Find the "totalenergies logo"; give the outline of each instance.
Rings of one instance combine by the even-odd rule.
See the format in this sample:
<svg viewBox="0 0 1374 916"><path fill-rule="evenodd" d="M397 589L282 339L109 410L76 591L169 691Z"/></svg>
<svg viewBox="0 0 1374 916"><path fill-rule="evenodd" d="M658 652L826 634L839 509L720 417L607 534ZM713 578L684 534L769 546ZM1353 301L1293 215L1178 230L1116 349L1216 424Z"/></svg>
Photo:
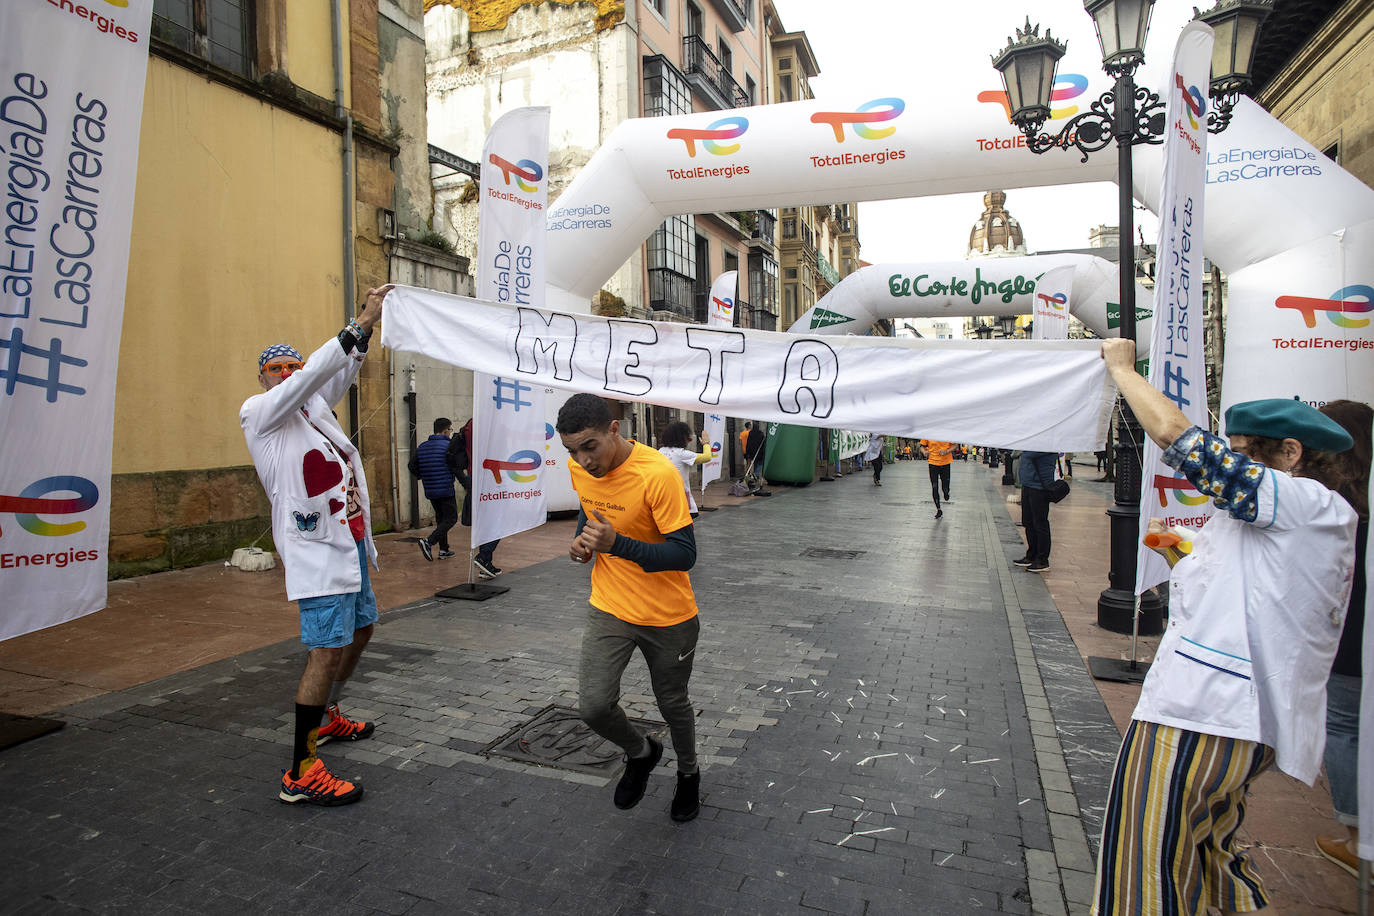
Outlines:
<svg viewBox="0 0 1374 916"><path fill-rule="evenodd" d="M1193 485L1185 478L1160 475L1155 475L1153 485L1156 490L1161 508L1168 508L1167 492L1171 491L1180 504L1187 506L1195 506L1203 504L1207 501L1208 497L1197 492Z"/></svg>
<svg viewBox="0 0 1374 916"><path fill-rule="evenodd" d="M1293 296L1280 296L1274 301L1277 308L1295 309L1301 313L1306 327L1317 328L1317 312L1323 312L1332 324L1342 328L1353 329L1370 326L1370 318L1352 318L1346 316L1374 311L1374 287L1361 284L1340 288L1327 299Z"/></svg>
<svg viewBox="0 0 1374 916"><path fill-rule="evenodd" d="M522 450L514 453L506 460L484 459L482 463L483 469L491 471L496 484L502 484L502 471L506 471L513 483L531 483L537 479L537 472L544 462L541 456L533 450Z"/></svg>
<svg viewBox="0 0 1374 916"><path fill-rule="evenodd" d="M1079 112L1078 105L1069 105L1057 108L1052 106L1057 102L1066 102L1077 97L1087 90L1088 84L1087 78L1078 74L1062 74L1057 76L1051 95L1051 121L1071 117ZM1001 104L1010 124L1012 113L1006 92L1002 90L986 90L978 93L977 100L981 102Z"/></svg>
<svg viewBox="0 0 1374 916"><path fill-rule="evenodd" d="M538 190L537 184L544 176L543 168L536 162L526 159L522 159L512 163L492 152L489 156L489 162L501 170L504 178L505 185L509 186L514 175L516 187L527 193L532 193Z"/></svg>
<svg viewBox="0 0 1374 916"><path fill-rule="evenodd" d="M1042 303L1043 307L1055 311L1062 312L1065 308L1068 299L1066 294L1061 292L1052 295L1041 293L1036 293L1036 299Z"/></svg>
<svg viewBox="0 0 1374 916"><path fill-rule="evenodd" d="M720 297L712 296L711 300L717 311L717 313L724 317L731 317L733 311L734 299L730 297Z"/></svg>
<svg viewBox="0 0 1374 916"><path fill-rule="evenodd" d="M708 153L720 156L733 154L740 149L740 144L721 144L716 141L736 139L747 131L749 123L747 118L740 116L732 116L715 121L706 128L672 128L667 133L667 138L683 140L689 157L696 157L696 142L700 141Z"/></svg>
<svg viewBox="0 0 1374 916"><path fill-rule="evenodd" d="M18 496L0 495L0 513L14 513L15 519L23 529L34 535L49 537L59 537L77 533L86 528L86 522L76 521L65 524L57 524L40 519L38 515L71 515L87 511L98 503L99 491L95 484L87 479L75 476L53 476L38 480L24 489ZM47 498L51 493L68 492L77 494L75 498Z"/></svg>
<svg viewBox="0 0 1374 916"><path fill-rule="evenodd" d="M1190 127L1194 130L1199 129L1199 120L1203 117L1205 110L1205 99L1196 86L1185 86L1182 76L1176 72L1175 77L1176 87L1182 95L1182 99L1185 105Z"/></svg>
<svg viewBox="0 0 1374 916"><path fill-rule="evenodd" d="M883 139L895 133L895 126L876 129L867 125L894 120L904 112L905 104L901 98L885 97L872 100L860 106L853 112L822 111L813 113L810 119L812 123L829 124L833 129L836 142L844 143L844 125L852 125L855 134L862 139L871 140Z"/></svg>

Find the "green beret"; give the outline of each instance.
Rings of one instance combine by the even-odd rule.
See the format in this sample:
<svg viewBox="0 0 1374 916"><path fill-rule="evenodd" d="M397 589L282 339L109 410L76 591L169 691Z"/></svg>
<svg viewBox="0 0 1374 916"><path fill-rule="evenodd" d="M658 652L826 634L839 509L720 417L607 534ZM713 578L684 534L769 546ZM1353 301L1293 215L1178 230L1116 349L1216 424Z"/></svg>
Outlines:
<svg viewBox="0 0 1374 916"><path fill-rule="evenodd" d="M1225 411L1225 427L1227 434L1258 436L1280 439L1292 438L1300 442L1305 448L1334 453L1345 451L1353 446L1353 439L1343 427L1317 409L1299 400L1276 398L1270 398L1237 403Z"/></svg>

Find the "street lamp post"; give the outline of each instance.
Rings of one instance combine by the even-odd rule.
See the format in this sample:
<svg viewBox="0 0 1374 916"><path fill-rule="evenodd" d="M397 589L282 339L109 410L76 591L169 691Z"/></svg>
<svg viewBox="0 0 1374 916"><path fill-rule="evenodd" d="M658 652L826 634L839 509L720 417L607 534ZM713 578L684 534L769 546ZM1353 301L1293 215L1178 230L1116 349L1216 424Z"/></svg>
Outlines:
<svg viewBox="0 0 1374 916"><path fill-rule="evenodd" d="M1002 454L1003 474L1001 484L1007 486L1015 486L1016 482L1015 469L1011 456L1011 450L1004 450ZM1005 315L996 317L997 324L1004 339L1012 339L1015 333L1016 315Z"/></svg>
<svg viewBox="0 0 1374 916"><path fill-rule="evenodd" d="M1013 121L1025 134L1028 148L1036 154L1073 147L1081 153L1083 162L1115 139L1118 148L1119 268L1120 337L1136 340L1135 267L1132 185L1132 147L1140 143L1161 144L1164 135L1165 105L1158 95L1135 85L1133 74L1141 62L1154 0L1085 0L1085 10L1093 17L1101 49L1104 72L1116 79L1115 87L1091 103L1089 109L1069 120L1057 135L1040 133L1051 113L1050 102L1058 62L1067 46L1027 23L992 61L1002 76ZM1098 624L1115 632L1162 632L1162 612L1157 598L1142 595L1139 614L1135 608L1136 560L1140 505L1142 430L1126 402L1118 401L1117 464L1113 506L1110 510L1110 583L1098 600ZM1249 86L1249 73L1258 29L1273 6L1273 0L1220 0L1216 7L1197 16L1215 31L1208 128L1213 134L1225 129L1240 93Z"/></svg>

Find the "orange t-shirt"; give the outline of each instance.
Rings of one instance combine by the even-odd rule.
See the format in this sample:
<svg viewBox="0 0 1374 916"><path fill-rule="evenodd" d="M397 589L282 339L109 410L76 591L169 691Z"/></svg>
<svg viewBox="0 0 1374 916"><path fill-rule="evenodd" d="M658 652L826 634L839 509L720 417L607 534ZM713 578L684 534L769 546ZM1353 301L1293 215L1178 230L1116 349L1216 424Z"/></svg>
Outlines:
<svg viewBox="0 0 1374 916"><path fill-rule="evenodd" d="M593 509L600 511L613 525L617 533L636 540L660 544L664 534L692 525L681 477L669 460L657 451L634 442L631 453L623 463L601 479L591 476L574 461L569 462L570 474L582 508L588 518L594 518ZM590 604L631 624L646 626L672 626L694 617L698 611L687 570L672 570L649 573L633 561L597 552L592 572Z"/></svg>
<svg viewBox="0 0 1374 916"><path fill-rule="evenodd" d="M943 466L951 464L953 457L953 444L948 442L921 439L919 444L926 449L928 457L928 465Z"/></svg>

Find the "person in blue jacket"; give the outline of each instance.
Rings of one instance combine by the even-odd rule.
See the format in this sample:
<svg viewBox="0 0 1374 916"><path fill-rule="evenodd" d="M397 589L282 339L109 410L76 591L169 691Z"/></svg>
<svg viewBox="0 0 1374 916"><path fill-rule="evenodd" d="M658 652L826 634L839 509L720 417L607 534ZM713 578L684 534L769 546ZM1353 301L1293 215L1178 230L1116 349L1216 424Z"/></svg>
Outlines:
<svg viewBox="0 0 1374 916"><path fill-rule="evenodd" d="M418 446L410 468L413 474L422 479L426 497L434 507L436 527L427 538L420 540L419 547L426 560L433 561L433 548L436 544L440 549L439 555L442 560L454 556L448 541L448 531L459 521L453 474L446 459L452 433L452 423L447 417L434 420L432 436Z"/></svg>
<svg viewBox="0 0 1374 916"><path fill-rule="evenodd" d="M1049 556L1051 548L1051 532L1049 520L1049 488L1054 481L1056 453L1048 452L1023 451L1018 466L1018 472L1022 490L1021 494L1022 518L1027 540L1027 550L1024 556L1014 561L1015 565L1025 568L1032 572L1046 572L1049 568Z"/></svg>

